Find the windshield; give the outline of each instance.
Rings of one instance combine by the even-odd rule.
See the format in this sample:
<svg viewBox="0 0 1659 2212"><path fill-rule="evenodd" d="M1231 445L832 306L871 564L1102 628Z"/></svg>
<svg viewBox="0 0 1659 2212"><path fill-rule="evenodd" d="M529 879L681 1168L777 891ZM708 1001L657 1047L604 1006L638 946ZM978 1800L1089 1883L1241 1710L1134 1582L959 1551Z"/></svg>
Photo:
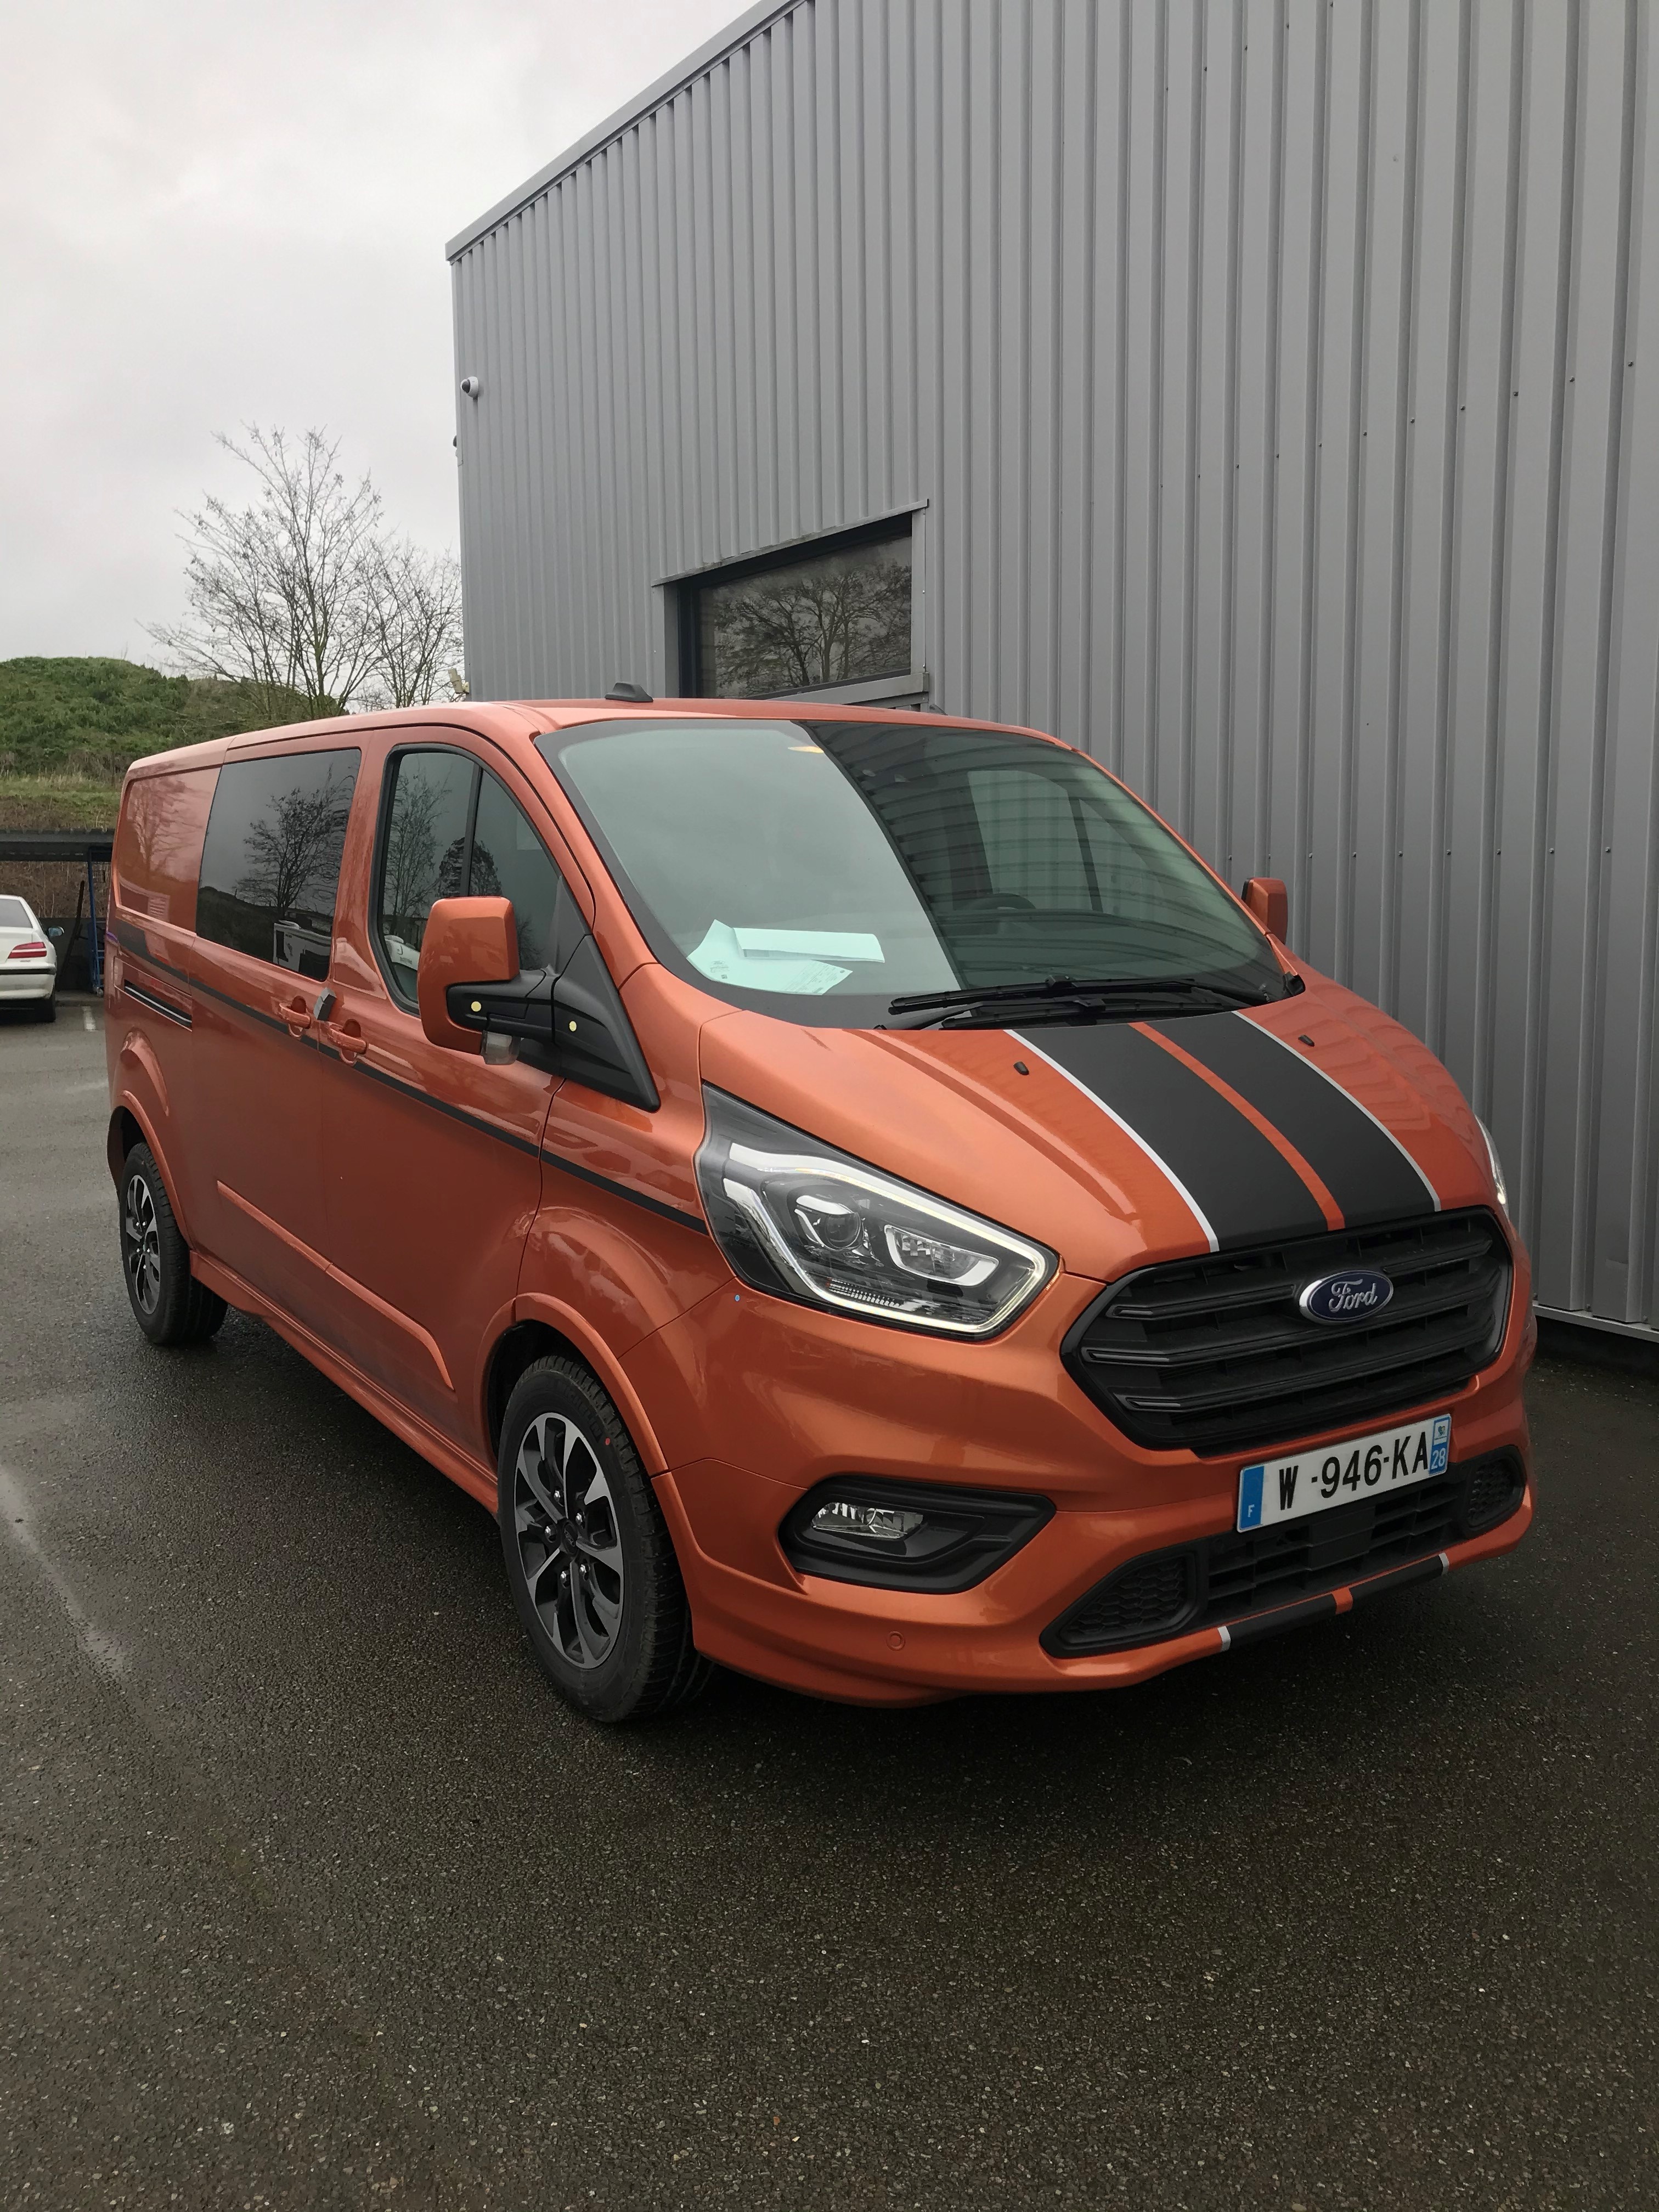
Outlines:
<svg viewBox="0 0 1659 2212"><path fill-rule="evenodd" d="M580 726L537 740L595 840L659 959L730 1002L818 1024L873 1025L898 996L1048 981L1202 978L1251 998L1280 994L1283 974L1263 934L1147 809L1084 756L1038 739L907 719L890 724L701 720Z"/></svg>

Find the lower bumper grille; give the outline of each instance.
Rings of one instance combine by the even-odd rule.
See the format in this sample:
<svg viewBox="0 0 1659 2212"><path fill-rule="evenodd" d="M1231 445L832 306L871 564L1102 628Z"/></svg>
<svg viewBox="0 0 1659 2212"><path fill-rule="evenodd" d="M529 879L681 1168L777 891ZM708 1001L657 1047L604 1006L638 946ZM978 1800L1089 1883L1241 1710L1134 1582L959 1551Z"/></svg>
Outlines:
<svg viewBox="0 0 1659 2212"><path fill-rule="evenodd" d="M1056 1658L1091 1656L1229 1624L1435 1554L1510 1517L1521 1505L1526 1476L1518 1454L1504 1452L1454 1467L1448 1475L1397 1492L1256 1531L1225 1534L1136 1559L1114 1571L1052 1625L1042 1638L1043 1648Z"/></svg>

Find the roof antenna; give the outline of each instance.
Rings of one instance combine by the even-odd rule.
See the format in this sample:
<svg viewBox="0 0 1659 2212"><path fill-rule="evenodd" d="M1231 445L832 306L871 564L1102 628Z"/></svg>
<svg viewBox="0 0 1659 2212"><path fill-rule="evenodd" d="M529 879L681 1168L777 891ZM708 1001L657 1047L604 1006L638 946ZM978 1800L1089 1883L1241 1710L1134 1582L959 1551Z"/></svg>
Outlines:
<svg viewBox="0 0 1659 2212"><path fill-rule="evenodd" d="M653 696L636 684L624 679L617 679L605 695L606 701L626 703L654 703Z"/></svg>

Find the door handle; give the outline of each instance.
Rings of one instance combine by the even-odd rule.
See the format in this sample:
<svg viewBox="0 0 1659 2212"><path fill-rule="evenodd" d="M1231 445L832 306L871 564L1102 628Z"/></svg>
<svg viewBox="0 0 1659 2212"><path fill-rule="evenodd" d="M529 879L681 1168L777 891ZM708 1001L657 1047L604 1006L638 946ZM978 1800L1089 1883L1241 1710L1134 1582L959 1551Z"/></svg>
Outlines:
<svg viewBox="0 0 1659 2212"><path fill-rule="evenodd" d="M301 999L297 996L288 1001L277 1000L276 1012L287 1027L291 1036L297 1039L302 1036L312 1025L313 1018L311 1011Z"/></svg>
<svg viewBox="0 0 1659 2212"><path fill-rule="evenodd" d="M349 1066L366 1048L367 1041L359 1025L353 1020L341 1024L328 1023L325 1025L327 1037L343 1061Z"/></svg>

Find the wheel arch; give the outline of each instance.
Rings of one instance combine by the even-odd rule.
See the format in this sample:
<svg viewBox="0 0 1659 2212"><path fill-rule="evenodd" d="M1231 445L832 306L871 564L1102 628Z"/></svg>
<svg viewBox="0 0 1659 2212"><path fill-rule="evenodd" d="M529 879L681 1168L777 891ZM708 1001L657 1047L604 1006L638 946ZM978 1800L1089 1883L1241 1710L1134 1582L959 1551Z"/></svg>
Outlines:
<svg viewBox="0 0 1659 2212"><path fill-rule="evenodd" d="M185 1241L193 1252L198 1243L181 1199L178 1182L149 1115L129 1091L123 1091L112 1108L106 1131L106 1158L113 1182L118 1189L125 1158L138 1142L148 1146L157 1164L177 1226Z"/></svg>
<svg viewBox="0 0 1659 2212"><path fill-rule="evenodd" d="M110 1114L106 1135L106 1158L112 1181L118 1186L125 1158L139 1142L149 1143L153 1152L155 1146L139 1118L128 1104L123 1103L117 1105Z"/></svg>
<svg viewBox="0 0 1659 2212"><path fill-rule="evenodd" d="M616 1404L648 1474L653 1477L666 1471L666 1462L645 1408L612 1351L578 1315L553 1300L538 1295L515 1300L513 1320L491 1347L485 1374L484 1411L491 1458L499 1458L501 1428L507 1407L518 1380L532 1363L544 1357L566 1357L588 1368Z"/></svg>

